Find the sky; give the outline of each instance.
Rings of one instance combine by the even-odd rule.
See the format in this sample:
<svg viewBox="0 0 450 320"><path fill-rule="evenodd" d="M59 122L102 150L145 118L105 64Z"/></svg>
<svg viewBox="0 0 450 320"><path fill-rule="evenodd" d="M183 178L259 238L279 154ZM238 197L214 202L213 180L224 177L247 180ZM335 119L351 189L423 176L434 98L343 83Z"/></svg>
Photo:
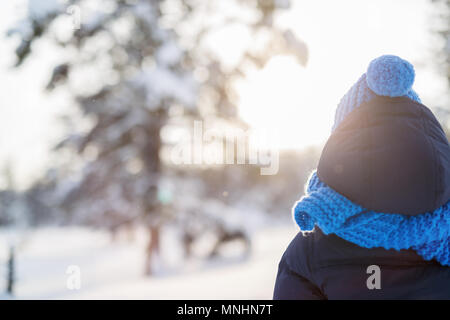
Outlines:
<svg viewBox="0 0 450 320"><path fill-rule="evenodd" d="M334 111L341 98L366 70L370 60L384 54L395 54L413 63L416 70L416 79L413 87L427 106L447 105L448 88L444 78L438 74L434 61L433 50L437 44L434 38L430 34L433 9L426 0L383 0L371 1L349 0L330 1L326 0L293 1L293 9L277 18L277 22L284 26L292 28L296 33L308 45L310 60L305 68L296 64L294 60L287 57L274 57L262 71L251 75L242 95L241 115L254 126L269 128L279 133L282 148L297 148L311 144L323 143L329 136L334 117Z"/></svg>
<svg viewBox="0 0 450 320"><path fill-rule="evenodd" d="M249 74L246 82L239 89L241 117L257 129L274 130L280 138L280 147L297 149L313 144L323 143L329 135L335 108L341 98L366 69L370 60L382 54L395 54L412 62L416 69L416 79L414 87L426 105L445 105L444 97L448 96L448 88L443 77L439 76L433 62L433 50L436 44L430 32L433 19L432 8L427 0L339 0L294 0L292 9L277 16L277 23L284 28L290 28L307 44L310 58L306 67L299 66L291 56L274 56L262 70ZM49 42L39 41L33 49L36 55L19 69L12 69L14 58L13 53L18 39L2 37L0 43L0 172L8 165L13 169L16 187L22 188L44 173L56 156L48 151L63 135L64 131L58 117L68 112L69 105L62 94L50 95L42 91L50 75L52 65L62 58L57 50L48 50ZM6 31L26 9L27 0L0 1L0 34L4 35ZM217 48L227 56L234 57L233 49L239 38L239 31L234 38L219 42L223 47ZM0 173L0 189L6 183Z"/></svg>

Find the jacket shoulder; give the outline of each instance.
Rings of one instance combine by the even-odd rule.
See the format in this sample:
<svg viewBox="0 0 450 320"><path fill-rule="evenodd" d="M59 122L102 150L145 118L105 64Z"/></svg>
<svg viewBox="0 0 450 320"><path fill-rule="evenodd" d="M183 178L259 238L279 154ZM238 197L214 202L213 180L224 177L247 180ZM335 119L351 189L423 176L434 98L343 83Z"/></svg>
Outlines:
<svg viewBox="0 0 450 320"><path fill-rule="evenodd" d="M314 243L315 231L311 232L298 232L287 248L283 256L283 258L287 266L294 272L312 281L312 270L313 248Z"/></svg>

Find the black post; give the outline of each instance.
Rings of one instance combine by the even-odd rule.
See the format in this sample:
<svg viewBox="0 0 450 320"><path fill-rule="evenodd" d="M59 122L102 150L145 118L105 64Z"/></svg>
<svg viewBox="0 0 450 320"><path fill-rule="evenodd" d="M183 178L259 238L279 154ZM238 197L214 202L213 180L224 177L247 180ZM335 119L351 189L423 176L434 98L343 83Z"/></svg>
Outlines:
<svg viewBox="0 0 450 320"><path fill-rule="evenodd" d="M15 276L14 272L15 266L14 256L15 252L13 246L11 246L9 251L9 255L7 265L7 288L6 290L9 295L13 295L14 281Z"/></svg>

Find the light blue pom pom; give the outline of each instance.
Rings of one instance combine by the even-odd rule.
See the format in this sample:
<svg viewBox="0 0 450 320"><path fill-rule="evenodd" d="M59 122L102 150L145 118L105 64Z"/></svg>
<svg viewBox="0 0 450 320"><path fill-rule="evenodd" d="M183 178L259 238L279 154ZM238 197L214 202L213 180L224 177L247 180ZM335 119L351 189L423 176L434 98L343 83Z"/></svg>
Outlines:
<svg viewBox="0 0 450 320"><path fill-rule="evenodd" d="M397 56L391 55L384 55L373 60L369 65L366 75L367 86L378 95L392 97L405 96L411 89L414 81L415 75L414 67L409 62L404 60Z"/></svg>

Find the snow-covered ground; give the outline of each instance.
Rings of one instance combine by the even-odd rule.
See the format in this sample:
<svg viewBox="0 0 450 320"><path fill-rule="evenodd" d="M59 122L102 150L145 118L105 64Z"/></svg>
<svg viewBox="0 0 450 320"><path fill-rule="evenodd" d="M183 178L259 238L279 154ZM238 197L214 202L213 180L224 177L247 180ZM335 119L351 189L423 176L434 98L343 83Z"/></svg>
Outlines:
<svg viewBox="0 0 450 320"><path fill-rule="evenodd" d="M180 260L175 239L168 231L162 241L166 255L161 258L160 267L155 276L151 277L143 276L145 236L141 231L132 242L122 239L112 242L108 233L82 228L42 228L26 232L22 239L17 252L16 263L17 268L15 294L15 299L271 299L278 263L282 253L296 232L295 226L280 226L264 227L252 234L252 253L248 258L230 257L207 261L202 259ZM10 298L4 294L5 282L8 232L0 229L0 299ZM81 289L73 290L67 289L67 281L71 274L66 274L67 268L72 265L78 266L81 273Z"/></svg>

